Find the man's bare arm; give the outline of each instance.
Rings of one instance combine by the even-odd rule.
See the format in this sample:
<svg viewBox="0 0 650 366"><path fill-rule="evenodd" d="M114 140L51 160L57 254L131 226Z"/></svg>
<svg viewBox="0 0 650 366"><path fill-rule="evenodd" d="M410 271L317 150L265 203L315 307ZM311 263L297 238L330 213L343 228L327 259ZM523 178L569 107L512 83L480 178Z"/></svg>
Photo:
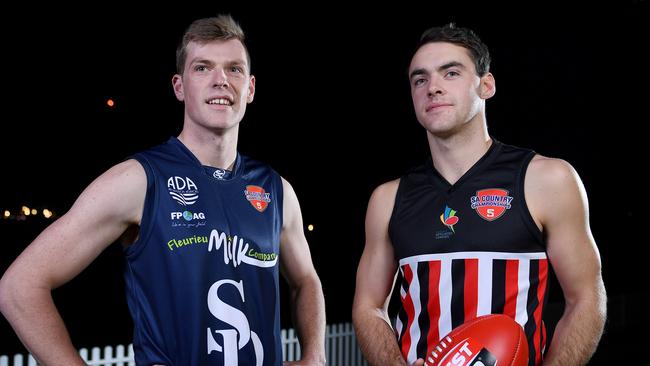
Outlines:
<svg viewBox="0 0 650 366"><path fill-rule="evenodd" d="M373 193L368 205L366 220L366 244L359 265L357 273L356 286L353 308L353 321L359 344L364 355L371 365L407 365L399 349L394 332L391 326L387 310L396 275L397 265L388 233L388 225L394 204L397 188L400 181L396 180L379 186Z"/></svg>
<svg viewBox="0 0 650 366"><path fill-rule="evenodd" d="M301 342L302 360L292 364L301 365L326 365L324 342L326 324L324 298L320 280L314 268L308 244L304 234L302 217L298 199L291 185L283 179L284 202L283 215L283 226L281 238L281 251L280 256L282 268L282 272L288 283L291 291L292 311L293 319Z"/></svg>
<svg viewBox="0 0 650 366"><path fill-rule="evenodd" d="M545 365L585 365L595 351L602 335L606 316L606 294L602 278L600 257L589 226L587 196L581 181L574 169L565 161L537 156L531 163L527 173L525 187L527 201L534 217L543 230L547 239L547 251L550 262L562 288L565 300L565 310L555 329L554 335L544 362Z"/></svg>
<svg viewBox="0 0 650 366"><path fill-rule="evenodd" d="M64 324L52 300L51 291L76 276L131 225L139 223L146 189L146 175L141 165L132 159L110 169L87 187L77 200L69 212L54 222L33 241L7 270L0 281L0 309L26 347L40 363L48 365L85 365L72 344Z"/></svg>

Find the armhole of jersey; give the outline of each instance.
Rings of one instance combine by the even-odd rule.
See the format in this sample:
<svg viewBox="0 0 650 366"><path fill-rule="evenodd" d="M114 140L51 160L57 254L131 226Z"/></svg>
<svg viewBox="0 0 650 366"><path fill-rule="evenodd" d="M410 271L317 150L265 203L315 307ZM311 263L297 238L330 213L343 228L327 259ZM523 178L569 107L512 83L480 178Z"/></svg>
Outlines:
<svg viewBox="0 0 650 366"><path fill-rule="evenodd" d="M522 198L519 200L522 210L522 218L526 226L535 239L545 248L545 245L542 233L537 226L528 208L525 197L525 178L528 167L530 163L536 154L534 151L530 151L527 156L523 159L522 165L517 180L516 191L517 189L517 195Z"/></svg>
<svg viewBox="0 0 650 366"><path fill-rule="evenodd" d="M157 192L153 170L146 157L138 154L131 157L140 163L146 173L147 181L147 186L138 236L137 240L133 243L125 248L125 254L127 258L132 258L137 256L144 248L150 237L153 227L152 222L154 213L157 212Z"/></svg>
<svg viewBox="0 0 650 366"><path fill-rule="evenodd" d="M282 178L277 172L273 171L274 175L275 174L278 187L277 192L278 197L276 197L279 226L279 237L281 237L282 230L284 222L283 211L284 213L284 188Z"/></svg>
<svg viewBox="0 0 650 366"><path fill-rule="evenodd" d="M389 239L391 239L391 245L393 245L393 241L391 237L392 227L393 229L394 218L397 212L400 207L401 197L402 191L403 177L399 179L397 191L395 195L395 198L391 214L388 225L388 231Z"/></svg>

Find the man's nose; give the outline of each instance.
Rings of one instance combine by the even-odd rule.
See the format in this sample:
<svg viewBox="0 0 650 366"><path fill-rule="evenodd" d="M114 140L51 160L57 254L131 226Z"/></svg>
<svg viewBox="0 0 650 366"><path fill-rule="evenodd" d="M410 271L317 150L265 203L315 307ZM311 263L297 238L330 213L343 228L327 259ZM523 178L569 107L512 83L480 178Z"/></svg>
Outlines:
<svg viewBox="0 0 650 366"><path fill-rule="evenodd" d="M213 87L217 88L221 87L224 88L228 88L229 85L227 75L224 69L218 68L219 69L215 69L214 74L213 83Z"/></svg>

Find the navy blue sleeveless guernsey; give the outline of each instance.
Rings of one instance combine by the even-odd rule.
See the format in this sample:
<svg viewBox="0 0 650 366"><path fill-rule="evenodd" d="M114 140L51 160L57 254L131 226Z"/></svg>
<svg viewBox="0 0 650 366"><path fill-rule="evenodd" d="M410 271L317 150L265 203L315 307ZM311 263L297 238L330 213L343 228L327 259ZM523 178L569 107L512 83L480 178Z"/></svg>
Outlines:
<svg viewBox="0 0 650 366"><path fill-rule="evenodd" d="M431 160L401 177L389 226L389 233L399 266L401 307L396 320L396 331L401 352L410 365L418 358L424 358L439 339L464 322L482 315L498 313L509 315L523 327L527 336L530 354L529 365L540 364L546 339L542 318L542 310L546 302L548 282L548 263L542 235L530 214L524 198L524 178L527 167L535 152L503 144L493 140L493 144L482 158L452 186L434 168Z"/></svg>
<svg viewBox="0 0 650 366"><path fill-rule="evenodd" d="M238 154L232 172L205 166L176 138L171 138L168 142L133 156L144 167L147 177L147 191L138 241L126 249L125 275L128 305L134 322L134 350L137 365L163 364L168 366L227 365L282 365L280 330L278 266L279 248L282 219L283 190L280 176L268 166Z"/></svg>

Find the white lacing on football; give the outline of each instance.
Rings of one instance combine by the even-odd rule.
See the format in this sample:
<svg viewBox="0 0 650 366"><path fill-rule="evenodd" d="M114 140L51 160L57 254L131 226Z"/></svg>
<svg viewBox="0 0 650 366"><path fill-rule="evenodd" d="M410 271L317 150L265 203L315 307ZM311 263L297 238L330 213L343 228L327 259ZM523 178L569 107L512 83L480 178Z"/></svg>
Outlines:
<svg viewBox="0 0 650 366"><path fill-rule="evenodd" d="M447 347L449 346L445 343L445 339L450 345L452 343L452 339L448 336L447 336L442 340L440 341L440 345L442 345L442 348L438 345L435 347L437 349L432 350L431 354L432 355L427 358L427 361L433 365L434 365L436 360L439 358L439 354L435 351L438 350L442 355L443 349L449 348ZM429 366L428 365L425 361L425 366Z"/></svg>

